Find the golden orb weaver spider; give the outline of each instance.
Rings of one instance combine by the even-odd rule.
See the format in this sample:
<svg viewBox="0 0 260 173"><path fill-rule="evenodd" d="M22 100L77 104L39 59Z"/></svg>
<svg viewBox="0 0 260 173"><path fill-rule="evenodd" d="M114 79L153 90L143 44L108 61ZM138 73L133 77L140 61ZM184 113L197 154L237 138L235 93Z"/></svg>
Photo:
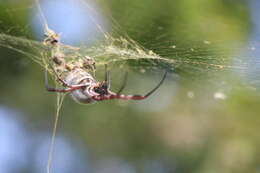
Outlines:
<svg viewBox="0 0 260 173"><path fill-rule="evenodd" d="M56 88L50 87L48 83L47 71L46 70L45 77L45 86L48 91L53 92L63 92L61 93L71 92L71 95L75 101L86 104L91 103L98 101L117 99L128 100L141 100L145 99L155 92L162 84L164 81L166 77L167 73L167 70L164 74L163 77L159 83L157 84L155 88L154 88L146 94L144 95L127 95L121 94L126 85L127 79L127 72L125 75L124 81L120 89L116 93L111 91L110 90L110 86L109 71L107 71L107 65L105 65L105 80L101 82L97 82L92 76L91 74L87 72L80 68L75 68L66 76L65 80L61 79L55 71L54 69L54 71L58 79L63 85L65 88L60 89Z"/></svg>

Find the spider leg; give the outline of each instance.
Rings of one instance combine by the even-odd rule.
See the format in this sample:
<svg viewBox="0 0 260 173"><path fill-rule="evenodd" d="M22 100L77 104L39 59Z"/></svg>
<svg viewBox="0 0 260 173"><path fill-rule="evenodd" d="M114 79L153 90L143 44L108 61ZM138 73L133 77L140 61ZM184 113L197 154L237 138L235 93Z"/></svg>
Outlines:
<svg viewBox="0 0 260 173"><path fill-rule="evenodd" d="M147 98L147 97L140 95L128 95L118 94L120 95L116 94L113 94L111 95L95 96L92 97L93 100L97 101L110 100L115 99L130 100L142 100L146 98Z"/></svg>
<svg viewBox="0 0 260 173"><path fill-rule="evenodd" d="M76 90L82 88L82 86L80 87L67 88L63 89L59 89L52 87L49 86L48 81L48 73L46 69L45 74L45 89L46 87L47 91L54 92L68 92Z"/></svg>
<svg viewBox="0 0 260 173"><path fill-rule="evenodd" d="M154 93L162 84L164 81L167 75L167 71L165 71L165 72L162 79L161 80L154 89L153 89L144 96L145 97L147 97Z"/></svg>
<svg viewBox="0 0 260 173"><path fill-rule="evenodd" d="M117 95L121 95L119 94L122 92L126 85L128 77L128 72L125 73L125 74L123 83L119 90L118 89Z"/></svg>
<svg viewBox="0 0 260 173"><path fill-rule="evenodd" d="M162 84L164 81L167 75L167 71L166 71L163 76L163 77L159 83L157 84L155 88L154 88L146 94L144 96L142 95L123 95L121 94L114 96L116 99L133 100L141 100L145 99L155 92Z"/></svg>
<svg viewBox="0 0 260 173"><path fill-rule="evenodd" d="M144 95L130 95L116 94L112 94L100 96L94 96L91 98L97 101L108 100L115 99L132 100L141 100L145 99L155 92L162 84L164 81L167 75L167 71L166 71L162 79L161 80L154 89L153 89L146 94Z"/></svg>
<svg viewBox="0 0 260 173"><path fill-rule="evenodd" d="M46 87L47 91L52 92L59 92L63 93L70 92L75 90L77 89L68 88L64 89L60 89L48 87Z"/></svg>
<svg viewBox="0 0 260 173"><path fill-rule="evenodd" d="M107 64L105 64L105 83L107 84L107 88L110 88L110 77L109 73L110 73L107 69Z"/></svg>

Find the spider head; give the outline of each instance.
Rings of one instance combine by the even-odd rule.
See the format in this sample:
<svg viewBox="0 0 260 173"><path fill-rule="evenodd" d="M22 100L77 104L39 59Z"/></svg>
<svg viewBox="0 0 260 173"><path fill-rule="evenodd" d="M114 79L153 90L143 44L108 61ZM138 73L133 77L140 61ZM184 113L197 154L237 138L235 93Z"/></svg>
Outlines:
<svg viewBox="0 0 260 173"><path fill-rule="evenodd" d="M106 95L110 93L108 91L109 87L108 83L104 81L104 82L99 83L97 86L97 87L94 88L94 91L99 94L102 95Z"/></svg>

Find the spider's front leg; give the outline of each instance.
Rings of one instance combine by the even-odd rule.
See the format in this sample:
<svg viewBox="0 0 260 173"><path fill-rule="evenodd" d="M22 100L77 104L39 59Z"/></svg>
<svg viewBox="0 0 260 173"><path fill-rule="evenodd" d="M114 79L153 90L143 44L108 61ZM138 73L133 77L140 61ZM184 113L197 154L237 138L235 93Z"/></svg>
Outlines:
<svg viewBox="0 0 260 173"><path fill-rule="evenodd" d="M108 95L104 95L92 96L92 99L96 101L110 100L114 99L131 100L143 100L147 98L152 94L161 86L165 79L167 75L167 71L166 71L161 80L153 89L146 94L144 95L128 95L120 94L121 90L122 91L124 87L126 82L126 77L123 85L122 87L121 87L118 93L109 92Z"/></svg>

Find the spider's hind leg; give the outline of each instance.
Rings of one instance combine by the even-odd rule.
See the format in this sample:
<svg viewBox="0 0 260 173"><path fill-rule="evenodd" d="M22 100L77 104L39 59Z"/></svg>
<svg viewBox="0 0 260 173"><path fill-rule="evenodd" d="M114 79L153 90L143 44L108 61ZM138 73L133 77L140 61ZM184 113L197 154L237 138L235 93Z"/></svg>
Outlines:
<svg viewBox="0 0 260 173"><path fill-rule="evenodd" d="M110 71L107 70L107 64L105 64L105 82L107 86L107 88L110 88Z"/></svg>
<svg viewBox="0 0 260 173"><path fill-rule="evenodd" d="M123 83L119 90L118 89L117 95L119 95L124 89L126 85L128 77L128 72L125 73L125 74Z"/></svg>
<svg viewBox="0 0 260 173"><path fill-rule="evenodd" d="M60 89L58 88L50 87L48 81L48 73L46 69L45 74L45 89L46 87L47 91L52 92L62 92L63 93L73 91L81 88L82 86L81 87L67 88Z"/></svg>

